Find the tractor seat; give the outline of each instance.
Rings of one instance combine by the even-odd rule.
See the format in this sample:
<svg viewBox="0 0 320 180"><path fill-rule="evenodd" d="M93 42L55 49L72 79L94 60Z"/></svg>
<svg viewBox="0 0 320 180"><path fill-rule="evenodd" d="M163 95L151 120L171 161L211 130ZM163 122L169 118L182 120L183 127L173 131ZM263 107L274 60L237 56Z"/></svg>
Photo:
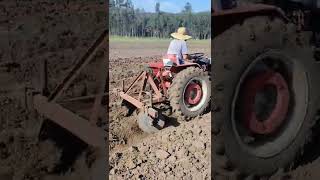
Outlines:
<svg viewBox="0 0 320 180"><path fill-rule="evenodd" d="M176 55L168 54L164 56L162 60L162 61L155 62L153 63L149 63L149 67L155 69L164 68L165 66L170 67L177 63L177 60Z"/></svg>

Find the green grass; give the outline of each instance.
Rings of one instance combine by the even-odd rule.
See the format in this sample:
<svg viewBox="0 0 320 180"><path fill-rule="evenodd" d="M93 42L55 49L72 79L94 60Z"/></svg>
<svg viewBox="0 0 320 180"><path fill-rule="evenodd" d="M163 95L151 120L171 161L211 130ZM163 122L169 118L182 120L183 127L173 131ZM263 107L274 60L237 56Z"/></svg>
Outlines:
<svg viewBox="0 0 320 180"><path fill-rule="evenodd" d="M136 41L143 43L153 43L157 42L157 43L161 42L165 43L169 43L171 39L167 38L163 38L147 37L142 37L137 38L133 37L117 36L110 36L109 38L110 42L128 42L126 43L134 42L138 42ZM211 41L210 39L206 40L196 40L192 39L188 41L193 44L206 44Z"/></svg>
<svg viewBox="0 0 320 180"><path fill-rule="evenodd" d="M156 42L163 41L167 42L171 40L168 38L169 39L161 38L145 37L140 38L142 37L136 37L138 38L133 37L119 36L110 36L109 39L110 41L121 42L133 42L139 40L137 41L152 42Z"/></svg>

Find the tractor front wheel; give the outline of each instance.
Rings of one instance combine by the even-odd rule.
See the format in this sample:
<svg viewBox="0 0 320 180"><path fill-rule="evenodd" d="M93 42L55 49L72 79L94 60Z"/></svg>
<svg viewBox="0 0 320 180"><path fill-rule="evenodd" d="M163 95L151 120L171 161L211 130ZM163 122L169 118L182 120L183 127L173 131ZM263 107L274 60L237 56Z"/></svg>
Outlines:
<svg viewBox="0 0 320 180"><path fill-rule="evenodd" d="M179 72L173 80L172 84L169 90L169 96L170 104L174 113L179 117L182 117L186 119L193 118L204 113L207 109L210 103L211 92L211 88L210 81L208 73L199 68L193 67L189 67Z"/></svg>

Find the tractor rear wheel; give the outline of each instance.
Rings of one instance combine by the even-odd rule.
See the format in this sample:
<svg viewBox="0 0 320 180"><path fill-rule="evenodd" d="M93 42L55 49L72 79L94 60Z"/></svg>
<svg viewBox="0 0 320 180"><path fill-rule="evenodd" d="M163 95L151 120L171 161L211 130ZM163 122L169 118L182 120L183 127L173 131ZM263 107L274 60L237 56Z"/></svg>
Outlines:
<svg viewBox="0 0 320 180"><path fill-rule="evenodd" d="M280 169L287 169L301 154L305 144L309 141L317 110L317 100L319 100L319 84L317 80L320 74L317 70L319 66L313 58L312 49L300 41L293 25L286 24L281 20L276 18L272 19L268 17L254 17L248 19L241 25L235 25L214 39L215 53L215 64L212 71L214 80L213 97L214 108L215 108L212 128L214 136L213 173L215 178L230 178L234 176L239 177L268 176Z"/></svg>
<svg viewBox="0 0 320 180"><path fill-rule="evenodd" d="M169 96L170 104L174 113L180 118L181 117L186 119L193 118L202 114L208 109L210 102L211 92L211 88L210 79L208 73L199 68L194 67L190 67L183 70L177 74L173 80L171 87L169 89Z"/></svg>

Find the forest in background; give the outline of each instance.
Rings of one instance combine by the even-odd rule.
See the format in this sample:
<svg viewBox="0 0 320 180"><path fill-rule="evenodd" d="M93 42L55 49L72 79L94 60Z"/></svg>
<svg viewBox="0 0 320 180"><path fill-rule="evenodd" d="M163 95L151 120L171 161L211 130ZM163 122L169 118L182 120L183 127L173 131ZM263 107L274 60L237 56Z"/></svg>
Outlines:
<svg viewBox="0 0 320 180"><path fill-rule="evenodd" d="M182 11L179 13L173 13L165 12L161 11L161 3L156 3L155 8L155 13L145 12L143 9L135 8L131 0L109 0L109 32L111 36L143 37L169 38L171 33L176 31L178 27L185 26L193 37L195 39L207 39L211 38L211 16L210 11L206 12L201 12L195 13L192 9L192 5L188 3L181 7Z"/></svg>

